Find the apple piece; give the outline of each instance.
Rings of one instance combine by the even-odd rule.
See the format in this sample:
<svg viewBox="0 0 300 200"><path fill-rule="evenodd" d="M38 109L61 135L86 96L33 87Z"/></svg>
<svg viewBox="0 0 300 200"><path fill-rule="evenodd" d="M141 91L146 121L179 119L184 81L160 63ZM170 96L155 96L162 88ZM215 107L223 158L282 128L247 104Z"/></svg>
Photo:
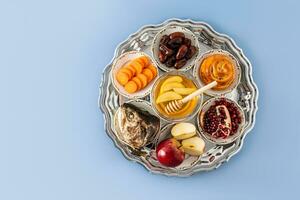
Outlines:
<svg viewBox="0 0 300 200"><path fill-rule="evenodd" d="M177 140L173 138L169 138L169 139L164 140L157 145L156 152L157 160L163 165L170 167L175 167L181 164L183 161L185 157L185 154L183 150L181 149L180 148L180 144Z"/></svg>
<svg viewBox="0 0 300 200"><path fill-rule="evenodd" d="M172 76L168 78L162 83L165 84L166 84L170 82L176 82L180 83L183 82L183 78L179 76Z"/></svg>
<svg viewBox="0 0 300 200"><path fill-rule="evenodd" d="M185 87L182 83L174 82L170 82L168 83L167 83L161 86L160 91L160 93L164 93L165 92L173 89L174 88L185 88Z"/></svg>
<svg viewBox="0 0 300 200"><path fill-rule="evenodd" d="M182 122L183 123L179 123L172 127L171 132L172 135L175 139L180 140L186 139L191 137L195 135L196 133L196 128L192 123L188 123Z"/></svg>
<svg viewBox="0 0 300 200"><path fill-rule="evenodd" d="M188 95L194 92L195 90L196 92L196 88L173 88L174 92L175 92L181 95Z"/></svg>
<svg viewBox="0 0 300 200"><path fill-rule="evenodd" d="M199 137L196 136L194 137L183 140L181 144L182 144L182 148L184 149L184 152L190 155L195 156L199 156L203 154L204 152L205 147L205 143L204 140Z"/></svg>
<svg viewBox="0 0 300 200"><path fill-rule="evenodd" d="M172 76L163 81L163 83L162 83L160 88L162 88L168 83L175 82L179 83L183 82L183 78L179 76ZM161 91L160 92L161 94Z"/></svg>
<svg viewBox="0 0 300 200"><path fill-rule="evenodd" d="M168 92L166 92L158 96L158 99L157 97L156 102L157 104L170 101L174 100L178 100L182 99L182 96L172 91Z"/></svg>

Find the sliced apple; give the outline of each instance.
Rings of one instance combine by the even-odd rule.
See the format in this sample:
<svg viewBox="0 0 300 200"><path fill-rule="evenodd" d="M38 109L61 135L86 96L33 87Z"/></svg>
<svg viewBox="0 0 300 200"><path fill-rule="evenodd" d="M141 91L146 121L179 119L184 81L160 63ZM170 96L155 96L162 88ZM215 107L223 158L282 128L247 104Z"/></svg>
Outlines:
<svg viewBox="0 0 300 200"><path fill-rule="evenodd" d="M182 88L186 87L181 83L175 82L171 82L167 83L161 86L160 93L164 93L164 92L172 90L174 88Z"/></svg>
<svg viewBox="0 0 300 200"><path fill-rule="evenodd" d="M171 82L176 82L180 83L183 82L183 78L179 76L172 76L168 78L162 83L165 84Z"/></svg>
<svg viewBox="0 0 300 200"><path fill-rule="evenodd" d="M163 81L163 83L162 83L160 88L163 88L164 88L165 85L172 82L180 83L183 82L183 78L179 76L172 76ZM162 90L160 89L160 95L162 92Z"/></svg>
<svg viewBox="0 0 300 200"><path fill-rule="evenodd" d="M180 140L186 139L191 137L195 135L196 133L196 128L193 124L189 123L186 123L182 122L184 123L179 123L172 127L171 132L172 135L175 139Z"/></svg>
<svg viewBox="0 0 300 200"><path fill-rule="evenodd" d="M196 137L189 138L182 141L182 147L184 150L184 152L190 155L195 156L199 156L203 154L204 152L205 147L205 143L204 140L199 137L195 136Z"/></svg>
<svg viewBox="0 0 300 200"><path fill-rule="evenodd" d="M195 88L179 88L175 87L177 88L173 88L174 92L175 92L182 95L188 95L192 93L197 89Z"/></svg>
<svg viewBox="0 0 300 200"><path fill-rule="evenodd" d="M182 98L182 96L172 91L168 91L170 92L166 92L158 96L158 99L157 97L156 102L157 104L170 101L175 100L183 99Z"/></svg>

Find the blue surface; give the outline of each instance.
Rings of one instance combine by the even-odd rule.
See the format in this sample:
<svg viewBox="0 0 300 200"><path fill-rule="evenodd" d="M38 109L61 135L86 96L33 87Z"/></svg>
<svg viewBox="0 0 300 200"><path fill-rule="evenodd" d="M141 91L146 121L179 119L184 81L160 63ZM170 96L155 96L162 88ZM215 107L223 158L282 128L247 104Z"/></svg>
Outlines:
<svg viewBox="0 0 300 200"><path fill-rule="evenodd" d="M299 37L300 33L299 20L299 1L221 1L184 1L176 4L172 1L109 1L105 3L97 0L79 1L64 0L40 1L27 1L1 0L0 5L0 121L0 200L23 200L132 199L244 199L296 199L299 192L300 160L299 93L296 93L300 84L299 77ZM247 137L242 151L217 170L208 173L198 174L189 178L174 178L150 174L142 166L126 160L104 132L102 116L97 106L98 90L102 70L110 61L117 45L142 26L149 23L156 24L172 17L187 18L206 21L218 31L232 36L245 53L252 63L254 79L259 87L260 92L256 126Z"/></svg>

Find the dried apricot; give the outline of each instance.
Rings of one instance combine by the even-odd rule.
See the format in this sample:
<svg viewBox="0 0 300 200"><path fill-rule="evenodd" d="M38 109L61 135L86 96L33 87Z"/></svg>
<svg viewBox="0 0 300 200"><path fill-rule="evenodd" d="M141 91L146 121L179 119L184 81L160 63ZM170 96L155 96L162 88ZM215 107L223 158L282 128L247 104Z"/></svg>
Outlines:
<svg viewBox="0 0 300 200"><path fill-rule="evenodd" d="M137 73L137 74L141 73L144 67L143 66L141 63L135 60L132 62L132 65L135 69Z"/></svg>
<svg viewBox="0 0 300 200"><path fill-rule="evenodd" d="M142 74L138 74L136 77L141 80L142 84L142 88L146 87L148 83L147 78L144 74L140 73Z"/></svg>
<svg viewBox="0 0 300 200"><path fill-rule="evenodd" d="M129 93L133 93L137 91L138 86L137 85L134 81L129 81L125 86L125 90Z"/></svg>
<svg viewBox="0 0 300 200"><path fill-rule="evenodd" d="M148 83L152 81L151 80L155 77L154 76L152 72L149 68L145 68L142 73L143 74L147 77L147 79Z"/></svg>
<svg viewBox="0 0 300 200"><path fill-rule="evenodd" d="M140 79L136 77L133 77L132 80L133 81L137 84L138 87L137 90L143 89L142 88L143 85Z"/></svg>
<svg viewBox="0 0 300 200"><path fill-rule="evenodd" d="M142 62L144 67L148 66L150 62L148 57L146 56L141 56L136 59L140 60Z"/></svg>
<svg viewBox="0 0 300 200"><path fill-rule="evenodd" d="M128 69L129 69L133 75L134 77L136 74L136 70L135 69L131 64L131 62L124 67Z"/></svg>
<svg viewBox="0 0 300 200"><path fill-rule="evenodd" d="M118 72L116 78L119 83L124 86L129 80L129 78L127 74L123 72Z"/></svg>
<svg viewBox="0 0 300 200"><path fill-rule="evenodd" d="M127 68L124 68L124 67L119 70L119 71L124 73L127 74L129 79L131 79L133 76L132 72L130 72L132 71Z"/></svg>
<svg viewBox="0 0 300 200"><path fill-rule="evenodd" d="M156 67L152 64L151 63L148 67L152 72L154 77L158 76L157 75L157 71Z"/></svg>

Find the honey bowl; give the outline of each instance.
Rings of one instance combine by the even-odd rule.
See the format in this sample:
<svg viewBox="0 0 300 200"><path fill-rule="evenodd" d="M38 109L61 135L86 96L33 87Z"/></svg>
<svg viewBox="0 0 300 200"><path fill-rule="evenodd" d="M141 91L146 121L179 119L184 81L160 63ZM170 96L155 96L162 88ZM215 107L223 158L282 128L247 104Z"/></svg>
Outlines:
<svg viewBox="0 0 300 200"><path fill-rule="evenodd" d="M195 91L199 88L198 84L196 82L193 77L188 74L182 72L176 71L172 71L166 73L157 79L152 88L151 95L151 102L154 109L157 114L162 118L167 121L178 122L192 118L197 112L199 110L203 100L203 95L195 97L191 100L183 105L179 111L172 113L167 113L165 110L166 106L170 101L177 100L181 99Z"/></svg>
<svg viewBox="0 0 300 200"><path fill-rule="evenodd" d="M217 85L211 89L204 92L209 95L216 96L222 95L230 92L234 90L238 84L240 80L240 68L237 61L233 55L226 51L219 49L217 50L211 50L203 54L198 60L195 65L193 73L199 83L201 87L213 81L217 81Z"/></svg>

